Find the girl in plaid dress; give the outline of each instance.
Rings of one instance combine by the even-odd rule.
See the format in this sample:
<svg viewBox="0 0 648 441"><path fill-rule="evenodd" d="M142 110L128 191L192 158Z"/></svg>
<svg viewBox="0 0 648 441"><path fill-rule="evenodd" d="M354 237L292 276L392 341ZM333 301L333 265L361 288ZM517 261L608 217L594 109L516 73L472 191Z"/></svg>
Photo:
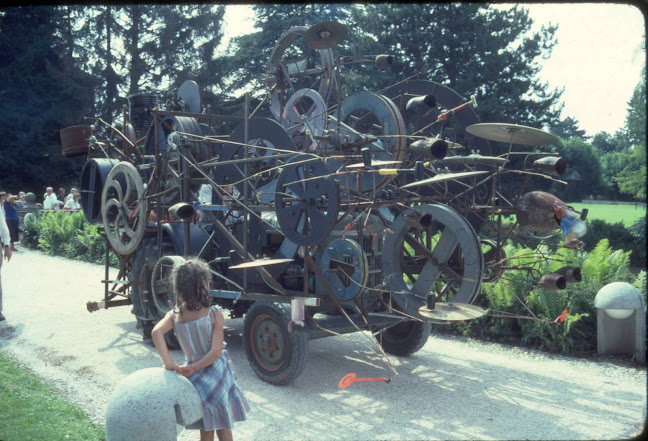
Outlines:
<svg viewBox="0 0 648 441"><path fill-rule="evenodd" d="M209 266L201 260L193 259L184 262L173 269L172 278L174 286L176 309L168 312L152 331L152 338L166 369L173 370L187 377L195 386L203 401L203 419L187 427L191 429L200 429L200 441L213 441L215 430L220 441L232 441L233 422L245 420L250 407L242 392L238 387L231 359L225 347L223 327L224 323L223 314L215 306L211 306L209 287L211 276ZM174 330L186 359L186 365L177 366L170 354L163 335L172 329Z"/></svg>

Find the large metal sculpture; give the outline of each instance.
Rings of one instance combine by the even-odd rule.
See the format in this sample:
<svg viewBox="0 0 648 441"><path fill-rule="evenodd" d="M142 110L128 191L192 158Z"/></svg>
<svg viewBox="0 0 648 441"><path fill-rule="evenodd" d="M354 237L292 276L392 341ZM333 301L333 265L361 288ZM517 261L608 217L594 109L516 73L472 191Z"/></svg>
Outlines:
<svg viewBox="0 0 648 441"><path fill-rule="evenodd" d="M379 92L361 92L342 99L342 62L333 49L346 38L347 28L336 22L323 22L310 27L292 27L280 38L268 61L265 81L268 108L274 119L253 116L247 99L245 115L235 118L201 112L199 88L195 82L185 82L163 107L155 94L130 95L130 115L114 126L97 119L92 128L106 128L105 136L91 135L87 126L67 128L63 151L78 155L80 143L89 157L81 175L82 206L89 222L103 225L109 250L119 256L120 268L117 277L110 279L107 266L104 301L88 303L89 311L129 303L145 335L174 303L169 281L172 265L191 255L209 261L213 274L211 297L234 317L244 316L244 344L251 365L260 378L275 384L288 384L304 371L309 339L361 331L372 331L378 351L408 356L426 344L431 322L466 320L482 316L484 310L472 304L480 294L481 284L497 280L509 266L502 247L509 238L560 229L569 235L568 246L578 246L583 224L578 214L550 194L525 190L530 178L557 180L565 171L565 160L541 153L527 170L507 170L513 145L548 145L559 140L545 131L514 124L479 123L474 96L469 101L442 84L414 77ZM500 178L507 173L523 174L527 178L512 203L499 192ZM573 278L574 271L546 276L537 282L554 290ZM215 122L236 119L241 124L229 135L214 133ZM371 61L386 69L394 57L382 54ZM504 215L516 215L518 222L508 229L501 226ZM494 157L490 141L505 143L504 153Z"/></svg>

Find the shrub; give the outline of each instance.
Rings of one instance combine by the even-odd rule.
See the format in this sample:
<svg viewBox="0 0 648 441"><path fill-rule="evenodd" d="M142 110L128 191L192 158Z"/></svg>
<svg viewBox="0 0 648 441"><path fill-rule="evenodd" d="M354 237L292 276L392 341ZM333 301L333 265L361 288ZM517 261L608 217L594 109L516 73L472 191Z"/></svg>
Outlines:
<svg viewBox="0 0 648 441"><path fill-rule="evenodd" d="M596 295L603 286L615 281L633 282L645 295L646 273L642 272L635 278L629 269L629 252L611 249L607 239L602 239L591 252L580 252L561 248L551 253L545 245L534 250L523 246L505 245L504 250L510 259L507 265L528 267L528 271L508 270L498 282L483 284L482 294L475 304L487 309L487 314L480 318L461 324L433 325L433 330L458 333L468 337L527 346L544 350L566 353L590 353L596 351L596 310L593 304ZM577 284L569 284L565 290L548 291L537 284L540 275L552 272L566 265L580 266L584 281ZM564 310L569 311L563 324L554 322Z"/></svg>
<svg viewBox="0 0 648 441"><path fill-rule="evenodd" d="M51 211L42 211L35 213L31 213L25 216L23 237L21 241L22 245L32 249L39 249L50 255L62 256L67 258L101 264L105 263L106 249L106 242L104 236L99 233L100 226L90 224L86 219L83 212ZM110 253L110 265L116 268L119 264L118 257Z"/></svg>

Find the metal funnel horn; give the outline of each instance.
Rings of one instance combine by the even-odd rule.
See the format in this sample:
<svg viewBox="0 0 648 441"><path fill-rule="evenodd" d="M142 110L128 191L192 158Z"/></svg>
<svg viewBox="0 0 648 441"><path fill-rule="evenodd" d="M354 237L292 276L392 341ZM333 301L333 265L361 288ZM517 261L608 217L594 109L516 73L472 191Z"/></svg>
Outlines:
<svg viewBox="0 0 648 441"><path fill-rule="evenodd" d="M447 154L448 148L448 142L442 139L438 138L428 138L413 142L410 146L410 150L419 153L428 158L432 157L432 158L441 160L445 158Z"/></svg>
<svg viewBox="0 0 648 441"><path fill-rule="evenodd" d="M403 214L403 220L409 225L417 229L424 229L429 227L432 223L432 218L431 214L422 212L417 210L408 211Z"/></svg>
<svg viewBox="0 0 648 441"><path fill-rule="evenodd" d="M561 176L565 174L567 166L567 160L561 157L552 156L547 157L543 158L534 161L533 166L534 169L545 173L552 176Z"/></svg>
<svg viewBox="0 0 648 441"><path fill-rule="evenodd" d="M573 283L577 283L582 281L582 275L580 267L570 266L566 266L556 270L554 274L558 274L564 276L567 284Z"/></svg>
<svg viewBox="0 0 648 441"><path fill-rule="evenodd" d="M185 202L181 202L176 204L169 208L169 213L173 219L178 220L184 220L192 218L194 216L195 210L193 206Z"/></svg>
<svg viewBox="0 0 648 441"><path fill-rule="evenodd" d="M394 59L393 55L382 54L375 57L375 64L381 69L386 69L392 65Z"/></svg>
<svg viewBox="0 0 648 441"><path fill-rule="evenodd" d="M567 284L566 277L562 275L554 273L550 273L541 277L539 281L540 286L545 289L553 291L554 290L560 290L565 289Z"/></svg>
<svg viewBox="0 0 648 441"><path fill-rule="evenodd" d="M426 95L424 96L414 97L409 100L406 106L406 113L409 118L422 116L428 112L432 109L436 107L437 103L435 97L432 95Z"/></svg>

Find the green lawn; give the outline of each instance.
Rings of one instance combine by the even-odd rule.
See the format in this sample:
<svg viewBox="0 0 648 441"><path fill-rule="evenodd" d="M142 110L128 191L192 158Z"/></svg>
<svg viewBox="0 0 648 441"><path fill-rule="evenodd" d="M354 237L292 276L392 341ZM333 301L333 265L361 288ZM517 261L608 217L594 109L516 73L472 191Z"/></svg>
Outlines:
<svg viewBox="0 0 648 441"><path fill-rule="evenodd" d="M106 440L105 429L92 423L85 413L79 408L68 403L55 391L44 384L41 380L6 356L0 353L0 440L5 441L72 440L95 441Z"/></svg>
<svg viewBox="0 0 648 441"><path fill-rule="evenodd" d="M623 222L624 226L629 227L631 226L641 218L646 216L646 208L640 204L636 207L633 205L605 205L593 204L569 203L575 210L580 211L584 208L589 208L587 220L599 219L612 224L619 222Z"/></svg>

